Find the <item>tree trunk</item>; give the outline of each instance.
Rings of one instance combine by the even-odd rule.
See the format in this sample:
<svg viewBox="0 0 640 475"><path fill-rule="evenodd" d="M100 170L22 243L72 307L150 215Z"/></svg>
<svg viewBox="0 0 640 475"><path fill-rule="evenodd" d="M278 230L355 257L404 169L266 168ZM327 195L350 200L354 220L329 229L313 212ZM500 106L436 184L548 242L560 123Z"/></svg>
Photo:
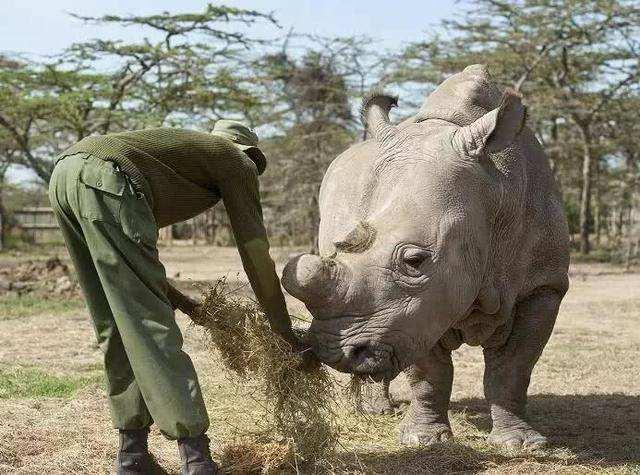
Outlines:
<svg viewBox="0 0 640 475"><path fill-rule="evenodd" d="M598 162L596 162L594 167L594 171L593 184L594 182L593 193L594 208L593 217L593 223L595 234L595 243L596 247L600 247L601 241L602 209L601 202L599 180L600 171Z"/></svg>
<svg viewBox="0 0 640 475"><path fill-rule="evenodd" d="M3 188L0 182L0 251L4 250L5 244L5 213L4 209L2 196L3 192Z"/></svg>
<svg viewBox="0 0 640 475"><path fill-rule="evenodd" d="M191 244L195 246L197 243L197 216L191 219Z"/></svg>
<svg viewBox="0 0 640 475"><path fill-rule="evenodd" d="M6 169L4 170L0 170L0 251L5 248L6 240L7 223L6 214L4 206L3 198L5 175Z"/></svg>
<svg viewBox="0 0 640 475"><path fill-rule="evenodd" d="M629 221L627 234L627 249L625 261L625 268L628 272L631 268L632 262L636 256L640 239L638 235L635 214L632 210L629 217Z"/></svg>
<svg viewBox="0 0 640 475"><path fill-rule="evenodd" d="M210 245L216 244L215 242L217 231L216 210L212 206L206 213L207 218L206 237L206 243Z"/></svg>
<svg viewBox="0 0 640 475"><path fill-rule="evenodd" d="M583 138L583 156L582 179L582 187L580 209L580 250L581 254L585 255L589 253L591 249L589 238L589 228L591 221L592 170L593 160L593 154L591 133L589 124L578 124Z"/></svg>

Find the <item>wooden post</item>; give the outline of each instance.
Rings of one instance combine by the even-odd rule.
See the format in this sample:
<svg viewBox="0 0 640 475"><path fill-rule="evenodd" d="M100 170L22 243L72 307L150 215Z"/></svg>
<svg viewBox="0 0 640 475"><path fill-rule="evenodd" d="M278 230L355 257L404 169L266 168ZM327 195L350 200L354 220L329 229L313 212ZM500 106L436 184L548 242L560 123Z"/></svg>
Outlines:
<svg viewBox="0 0 640 475"><path fill-rule="evenodd" d="M159 230L159 241L166 245L172 245L172 240L173 236L172 231L173 231L172 225L171 225L164 227Z"/></svg>

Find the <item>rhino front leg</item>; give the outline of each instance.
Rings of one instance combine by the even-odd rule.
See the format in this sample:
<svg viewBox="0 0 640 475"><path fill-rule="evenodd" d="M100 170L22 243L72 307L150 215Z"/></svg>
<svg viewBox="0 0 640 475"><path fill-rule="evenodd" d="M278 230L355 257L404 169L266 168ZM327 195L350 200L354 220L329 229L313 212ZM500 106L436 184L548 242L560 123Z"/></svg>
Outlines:
<svg viewBox="0 0 640 475"><path fill-rule="evenodd" d="M535 449L544 447L548 440L526 422L526 402L531 373L551 334L557 315L561 298L555 291L544 291L519 304L516 309L512 331L505 345L498 348L484 349L485 366L484 387L485 396L490 405L493 425L488 441L499 446L514 449Z"/></svg>
<svg viewBox="0 0 640 475"><path fill-rule="evenodd" d="M400 426L399 441L406 445L428 445L453 439L453 436L448 417L448 411L453 379L453 366L450 351L444 349L438 344L428 355L419 361L406 371L407 377L411 390L411 402L408 410Z"/></svg>

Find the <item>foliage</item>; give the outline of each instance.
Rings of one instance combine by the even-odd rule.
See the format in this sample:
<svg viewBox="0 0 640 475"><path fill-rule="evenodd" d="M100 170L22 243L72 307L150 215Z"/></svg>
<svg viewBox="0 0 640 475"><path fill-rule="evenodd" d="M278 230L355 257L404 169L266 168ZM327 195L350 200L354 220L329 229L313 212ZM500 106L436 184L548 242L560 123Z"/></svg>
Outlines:
<svg viewBox="0 0 640 475"><path fill-rule="evenodd" d="M593 231L598 236L609 211L603 207L603 197L609 190L610 177L616 174L615 158L628 154L620 138L638 135L630 132L633 125L617 118L615 114L623 103L629 106L638 100L638 79L640 75L640 7L635 0L472 0L466 4L460 19L444 21L445 34L410 44L399 58L390 80L402 83L411 82L434 84L469 64L485 63L500 84L522 91L532 112L530 123L549 154L553 168L570 210L578 206L580 245L582 254L590 251L590 235ZM625 166L630 169L637 167L628 160ZM607 128L616 130L614 134L603 132ZM636 187L627 179L625 186ZM637 149L637 142L630 148Z"/></svg>
<svg viewBox="0 0 640 475"><path fill-rule="evenodd" d="M149 29L157 39L153 41L147 38L134 43L100 39L73 45L53 61L42 64L0 60L0 129L13 140L18 153L10 162L29 168L46 184L50 178L54 157L73 143L91 134L162 125L192 125L205 124L213 118L240 112L254 100L241 78L244 51L261 42L239 32L228 31L228 26L249 25L258 22L276 23L271 16L250 10L209 5L204 12L197 14L171 14L166 12L158 15L121 17L110 15L98 18L77 17L88 22L102 24L117 24Z"/></svg>
<svg viewBox="0 0 640 475"><path fill-rule="evenodd" d="M260 23L277 34L279 24L272 14L220 5L208 5L202 12L76 18L91 24L108 24L141 30L141 40L130 42L104 38L78 43L45 63L0 56L0 185L7 166L27 167L45 184L50 176L53 156L85 135L164 125L208 130L218 118L238 118L259 129L270 164L261 180L265 218L274 244L307 245L314 249L319 218L317 200L321 179L330 161L363 134L355 111L361 96L372 86L380 83L401 93L402 114L410 114L431 90L446 77L473 63L486 63L499 84L521 90L531 111L529 123L547 152L565 202L570 225L583 254L600 245L630 247L638 234L638 178L640 171L636 112L640 104L639 78L640 44L640 8L636 0L469 0L462 3L457 17L446 21L433 33L407 44L401 50L383 54L369 37L328 38L291 32L278 39L253 38L250 27ZM224 210L217 208L201 219L203 231L177 234L203 236L209 242L232 243Z"/></svg>

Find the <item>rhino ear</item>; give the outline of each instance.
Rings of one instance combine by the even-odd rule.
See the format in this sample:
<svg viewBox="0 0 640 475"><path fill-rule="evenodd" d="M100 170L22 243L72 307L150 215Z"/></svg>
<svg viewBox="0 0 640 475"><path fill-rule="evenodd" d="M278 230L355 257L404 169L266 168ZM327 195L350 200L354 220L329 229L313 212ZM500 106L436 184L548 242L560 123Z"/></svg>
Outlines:
<svg viewBox="0 0 640 475"><path fill-rule="evenodd" d="M454 146L465 155L476 158L486 154L503 150L512 144L523 129L526 119L526 109L521 100L521 95L508 88L503 95L500 105L495 109L487 113L468 126L461 127L456 133L453 139Z"/></svg>

